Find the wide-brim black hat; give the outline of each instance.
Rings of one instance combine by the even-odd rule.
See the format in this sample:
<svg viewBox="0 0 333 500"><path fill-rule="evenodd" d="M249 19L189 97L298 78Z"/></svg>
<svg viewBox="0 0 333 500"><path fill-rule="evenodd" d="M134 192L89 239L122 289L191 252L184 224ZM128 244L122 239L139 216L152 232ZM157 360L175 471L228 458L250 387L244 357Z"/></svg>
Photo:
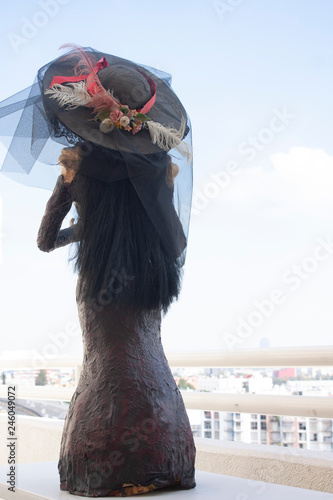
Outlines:
<svg viewBox="0 0 333 500"><path fill-rule="evenodd" d="M100 128L101 121L97 117L93 110L83 106L74 107L58 102L50 92L50 87L54 78L58 76L72 78L78 75L78 68L82 67L82 60L88 60L92 66L105 57L108 66L95 73L106 91L108 91L124 105L131 105L127 101L129 96L132 101L132 106L140 107L152 97L152 91L145 77L153 81L156 89L155 102L146 114L151 123L155 123L168 130L173 130L181 133L181 141L189 131L186 112L181 102L170 86L170 75L157 71L122 58L88 48L74 48L70 53L58 58L41 69L38 74L39 83L45 110L51 123L56 123L58 119L69 131L83 140L108 149L122 151L147 154L169 151L173 146L163 140L163 148L153 141L149 129L144 127L138 132L134 134L128 131L113 128L112 132L103 133ZM64 82L63 86L65 91L72 84ZM81 69L80 73L86 75L89 69ZM146 88L141 83L146 82ZM130 88L131 95L127 96Z"/></svg>
<svg viewBox="0 0 333 500"><path fill-rule="evenodd" d="M0 137L7 150L7 154L1 167L0 172L24 184L52 189L58 169L54 166L62 148L87 142L106 151L114 151L130 153L137 155L149 155L167 152L179 162L189 165L187 172L191 171L191 124L183 105L171 87L171 75L163 71L137 63L90 48L72 47L70 51L45 65L38 71L35 81L31 86L0 102ZM138 77L142 79L142 73L153 80L156 90L155 103L146 114L149 119L149 125L156 124L158 137L160 128L163 132L171 130L171 140L164 140L163 135L152 140L150 129L144 128L135 134L124 130L116 129L107 134L100 132L100 122L92 110L84 106L73 109L61 105L46 92L50 89L50 84L55 76L74 76L78 69L78 62L83 52L88 59L97 61L104 57L109 66L96 73L107 89L122 94L121 84L112 90L113 85L107 73L109 68L120 68L128 70L130 76L127 80L133 82L132 91L141 106L151 95L151 89L146 90L146 96L136 94L138 87L135 83ZM126 101L121 104L131 104Z"/></svg>

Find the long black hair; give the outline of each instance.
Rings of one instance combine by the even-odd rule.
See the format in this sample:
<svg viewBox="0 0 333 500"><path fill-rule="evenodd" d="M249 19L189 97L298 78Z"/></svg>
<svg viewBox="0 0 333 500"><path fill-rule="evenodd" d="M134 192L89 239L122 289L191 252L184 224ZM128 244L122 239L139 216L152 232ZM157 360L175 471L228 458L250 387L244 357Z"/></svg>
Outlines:
<svg viewBox="0 0 333 500"><path fill-rule="evenodd" d="M75 232L78 241L75 256L75 269L80 273L79 294L84 300L93 300L102 305L111 302L119 304L123 302L142 309L162 308L165 312L173 300L177 298L180 290L181 270L177 258L177 251L163 241L157 227L152 221L129 178L124 178L111 182L106 182L86 175L84 165L76 174L72 189L79 217ZM165 192L173 217L177 217L172 204L172 187L168 181L168 161L158 176L159 192ZM93 156L89 155L89 163L93 162Z"/></svg>

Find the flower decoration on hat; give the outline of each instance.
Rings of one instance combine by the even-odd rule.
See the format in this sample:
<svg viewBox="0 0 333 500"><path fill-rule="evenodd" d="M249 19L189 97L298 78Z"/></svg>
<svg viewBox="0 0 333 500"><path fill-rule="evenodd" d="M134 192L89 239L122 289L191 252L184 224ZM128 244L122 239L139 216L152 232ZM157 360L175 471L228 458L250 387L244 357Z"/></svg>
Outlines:
<svg viewBox="0 0 333 500"><path fill-rule="evenodd" d="M151 92L151 97L141 109L132 109L127 105L121 102L108 90L104 88L98 76L98 71L109 65L104 56L94 65L81 47L74 46L81 53L81 57L73 72L89 71L89 73L81 74L74 76L55 76L45 93L58 102L59 106L64 107L68 110L73 110L79 107L85 107L91 109L96 119L100 121L99 129L101 133L106 134L112 133L115 128L135 135L146 127L149 131L152 143L166 151L175 148L190 161L192 156L191 148L183 140L187 123L182 119L180 130L165 126L152 120L147 114L154 104L156 97L156 86L152 78L142 71L136 69L148 82Z"/></svg>

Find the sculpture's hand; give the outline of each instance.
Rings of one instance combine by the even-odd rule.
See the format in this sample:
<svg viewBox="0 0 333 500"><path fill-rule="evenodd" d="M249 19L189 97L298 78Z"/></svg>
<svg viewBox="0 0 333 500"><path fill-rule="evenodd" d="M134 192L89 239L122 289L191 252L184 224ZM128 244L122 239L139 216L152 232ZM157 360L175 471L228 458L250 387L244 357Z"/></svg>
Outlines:
<svg viewBox="0 0 333 500"><path fill-rule="evenodd" d="M61 174L63 178L65 184L69 184L72 182L79 167L79 160L80 158L78 146L73 148L65 148L63 149L59 158L59 163L61 166Z"/></svg>
<svg viewBox="0 0 333 500"><path fill-rule="evenodd" d="M67 168L62 165L61 166L61 174L63 177L65 185L66 184L70 184L73 180L76 172L74 170Z"/></svg>

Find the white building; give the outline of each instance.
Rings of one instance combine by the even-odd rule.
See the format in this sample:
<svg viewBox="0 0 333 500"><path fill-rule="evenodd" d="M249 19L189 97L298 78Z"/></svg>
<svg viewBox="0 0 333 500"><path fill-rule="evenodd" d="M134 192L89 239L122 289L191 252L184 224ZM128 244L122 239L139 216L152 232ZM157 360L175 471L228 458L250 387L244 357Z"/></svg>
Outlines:
<svg viewBox="0 0 333 500"><path fill-rule="evenodd" d="M196 436L207 438L256 444L265 444L319 451L333 452L333 419L323 419L287 416L280 416L210 411L201 411L200 427L197 420L194 429ZM333 380L312 380L292 381L273 388L272 378L263 376L259 371L254 371L244 377L233 374L227 377L203 377L205 384L201 383L202 388L214 390L218 381L218 391L226 393L278 394L309 395L326 396L333 395ZM210 385L207 379L211 378Z"/></svg>
<svg viewBox="0 0 333 500"><path fill-rule="evenodd" d="M323 419L299 417L279 416L252 414L207 411L201 411L201 428L199 432L198 422L195 427L195 435L207 438L256 444L263 444L274 445L318 451L333 451L333 419Z"/></svg>

